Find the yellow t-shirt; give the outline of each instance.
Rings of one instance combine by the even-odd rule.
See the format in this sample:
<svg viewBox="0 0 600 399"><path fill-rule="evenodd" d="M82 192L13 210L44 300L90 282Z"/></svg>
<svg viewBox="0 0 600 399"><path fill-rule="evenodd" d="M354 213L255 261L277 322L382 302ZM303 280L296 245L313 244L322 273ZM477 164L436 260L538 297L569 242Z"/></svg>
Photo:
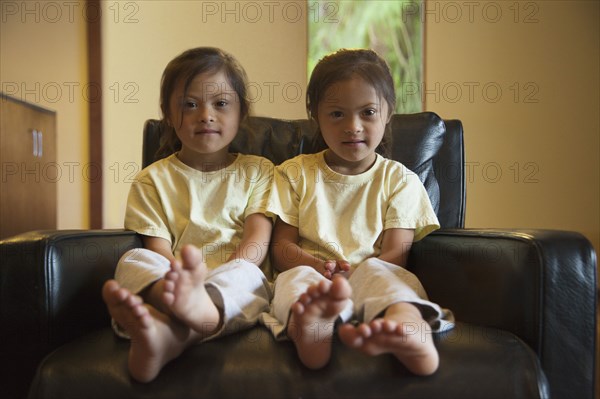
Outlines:
<svg viewBox="0 0 600 399"><path fill-rule="evenodd" d="M419 240L432 231L439 228L439 223L425 189L417 175L398 162L377 155L375 164L367 171L359 175L343 175L335 172L326 165L324 151L317 154L300 155L283 163L275 168L273 186L266 211L278 216L285 222L299 229L300 248L321 259L345 259L352 265L357 265L366 259L380 255L382 232L391 228L415 229L414 241Z"/></svg>
<svg viewBox="0 0 600 399"><path fill-rule="evenodd" d="M265 213L268 196L272 182L273 164L263 157L238 154L235 161L226 168L212 172L202 172L188 166L182 162L174 154L152 164L139 173L129 192L124 227L144 235L164 238L170 242L173 252L177 255L183 245L190 243L202 248L207 266L211 269L223 264L236 249L242 239L245 217L255 213Z"/></svg>

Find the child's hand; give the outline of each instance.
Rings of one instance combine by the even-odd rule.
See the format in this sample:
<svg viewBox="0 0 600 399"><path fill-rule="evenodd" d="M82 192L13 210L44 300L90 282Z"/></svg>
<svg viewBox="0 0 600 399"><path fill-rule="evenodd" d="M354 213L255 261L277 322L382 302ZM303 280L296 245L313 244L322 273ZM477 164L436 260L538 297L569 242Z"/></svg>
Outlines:
<svg viewBox="0 0 600 399"><path fill-rule="evenodd" d="M323 274L326 278L331 279L334 274L338 274L340 273L347 277L347 272L350 272L351 266L349 262L345 260L327 260L324 264L324 268L325 270Z"/></svg>

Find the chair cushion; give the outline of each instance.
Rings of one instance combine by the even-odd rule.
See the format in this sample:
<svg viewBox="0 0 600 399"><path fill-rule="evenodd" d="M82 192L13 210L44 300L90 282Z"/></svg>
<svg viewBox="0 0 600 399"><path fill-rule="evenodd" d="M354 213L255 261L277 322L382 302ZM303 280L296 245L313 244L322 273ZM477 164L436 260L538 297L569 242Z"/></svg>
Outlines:
<svg viewBox="0 0 600 399"><path fill-rule="evenodd" d="M433 160L440 150L444 141L446 128L442 119L434 113L428 112L413 114L393 115L391 122L392 130L392 158L401 162L409 169L418 175L426 189L435 212L438 213L440 204L440 188L435 174Z"/></svg>
<svg viewBox="0 0 600 399"><path fill-rule="evenodd" d="M535 354L515 336L508 332L459 323L452 331L435 335L441 363L437 373L428 377L419 377L412 374L391 355L370 357L349 349L334 339L334 355L330 364L318 371L310 370L302 366L298 360L292 343L288 341L276 342L268 331L261 326L190 348L180 357L164 367L157 379L148 384L140 384L131 380L126 370L129 342L116 337L108 327L95 332L60 348L46 358L39 368L30 393L31 398L189 398L276 398L299 397L360 398L368 397L389 398L409 397L414 398L440 397L441 386L445 397L476 398L531 398L545 396L546 382Z"/></svg>
<svg viewBox="0 0 600 399"><path fill-rule="evenodd" d="M230 151L233 152L263 156L269 159L277 165L290 158L305 152L310 145L313 133L313 128L308 120L284 120L265 117L250 117L241 124L238 134L230 146Z"/></svg>

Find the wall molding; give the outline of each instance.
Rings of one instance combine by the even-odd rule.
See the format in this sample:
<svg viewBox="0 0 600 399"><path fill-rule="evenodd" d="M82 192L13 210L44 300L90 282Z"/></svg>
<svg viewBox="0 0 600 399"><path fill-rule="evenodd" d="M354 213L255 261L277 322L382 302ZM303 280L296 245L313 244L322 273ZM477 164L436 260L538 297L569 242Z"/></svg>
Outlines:
<svg viewBox="0 0 600 399"><path fill-rule="evenodd" d="M103 140L102 107L102 95L92 96L95 100L89 102L89 161L94 170L100 171L89 183L89 220L91 229L101 229L103 225ZM97 18L87 17L87 50L88 72L88 82L90 88L100 88L101 94L102 82L101 19L101 7L100 0L87 0L87 10L97 10Z"/></svg>

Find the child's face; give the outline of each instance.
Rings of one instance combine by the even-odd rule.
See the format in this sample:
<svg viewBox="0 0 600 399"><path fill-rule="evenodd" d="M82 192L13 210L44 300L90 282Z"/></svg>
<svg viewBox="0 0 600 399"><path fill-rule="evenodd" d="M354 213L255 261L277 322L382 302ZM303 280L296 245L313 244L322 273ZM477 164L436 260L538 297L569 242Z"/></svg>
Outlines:
<svg viewBox="0 0 600 399"><path fill-rule="evenodd" d="M389 120L389 112L387 103L379 96L371 85L361 78L355 77L335 83L327 89L317 108L317 120L324 139L330 150L326 155L327 162L332 169L345 174L357 174L368 170L376 159L375 150L382 140L386 125Z"/></svg>
<svg viewBox="0 0 600 399"><path fill-rule="evenodd" d="M228 152L228 146L235 137L237 133L240 121L240 103L237 93L231 86L226 76L223 72L200 74L193 79L188 88L188 94L184 95L183 81L179 83L171 96L170 105L170 121L182 143L181 154L187 156L201 155L226 156Z"/></svg>

